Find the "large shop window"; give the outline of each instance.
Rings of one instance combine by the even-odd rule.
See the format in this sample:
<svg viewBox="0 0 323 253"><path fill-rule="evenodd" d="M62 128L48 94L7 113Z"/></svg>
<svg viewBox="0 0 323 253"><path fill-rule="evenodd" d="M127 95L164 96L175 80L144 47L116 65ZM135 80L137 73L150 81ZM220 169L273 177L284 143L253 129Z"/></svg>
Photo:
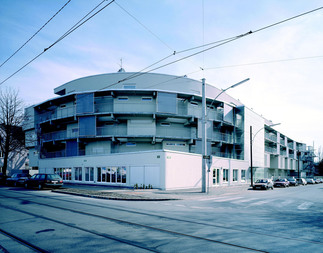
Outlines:
<svg viewBox="0 0 323 253"><path fill-rule="evenodd" d="M72 172L71 168L54 168L54 173L59 175L64 181L71 181L72 179Z"/></svg>
<svg viewBox="0 0 323 253"><path fill-rule="evenodd" d="M82 181L82 167L75 167L74 170L74 180L77 181Z"/></svg>
<svg viewBox="0 0 323 253"><path fill-rule="evenodd" d="M227 169L223 169L223 183L228 183L229 179L229 170Z"/></svg>
<svg viewBox="0 0 323 253"><path fill-rule="evenodd" d="M85 94L77 94L76 99L76 112L77 114L92 113L94 112L94 94L92 93L87 93Z"/></svg>
<svg viewBox="0 0 323 253"><path fill-rule="evenodd" d="M98 182L115 183L126 183L126 167L122 166L120 167L98 167L97 170L97 180Z"/></svg>
<svg viewBox="0 0 323 253"><path fill-rule="evenodd" d="M235 169L233 171L233 182L237 182L238 180L238 171L239 170Z"/></svg>
<svg viewBox="0 0 323 253"><path fill-rule="evenodd" d="M246 180L246 170L241 170L241 182L245 182Z"/></svg>
<svg viewBox="0 0 323 253"><path fill-rule="evenodd" d="M87 116L85 117L79 117L79 136L95 136L96 134L96 117L94 116Z"/></svg>
<svg viewBox="0 0 323 253"><path fill-rule="evenodd" d="M176 114L177 112L177 94L162 92L158 92L157 103L157 112L164 113L169 113Z"/></svg>

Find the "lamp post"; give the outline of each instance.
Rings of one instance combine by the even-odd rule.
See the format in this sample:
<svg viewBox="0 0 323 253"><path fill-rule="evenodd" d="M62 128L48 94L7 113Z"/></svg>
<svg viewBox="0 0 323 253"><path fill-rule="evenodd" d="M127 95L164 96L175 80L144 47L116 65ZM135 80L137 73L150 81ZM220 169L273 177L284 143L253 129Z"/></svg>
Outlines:
<svg viewBox="0 0 323 253"><path fill-rule="evenodd" d="M209 158L210 160L210 156L206 154L207 152L207 141L206 120L206 116L207 118L206 109L206 91L205 78L203 78L202 81L202 120L201 124L202 130L202 180L201 184L202 188L202 193L206 193L206 163ZM216 99L223 93L228 90L232 88L234 88L250 80L248 77L247 79L246 79L231 86L227 88L222 90L213 100L210 106L211 107Z"/></svg>
<svg viewBox="0 0 323 253"><path fill-rule="evenodd" d="M256 136L259 132L265 128L266 127L263 127L257 131L255 135L253 137L252 134L252 126L250 126L250 169L251 183L251 187L253 187L253 142ZM279 123L270 125L268 126L271 127L276 126L281 124L282 123Z"/></svg>

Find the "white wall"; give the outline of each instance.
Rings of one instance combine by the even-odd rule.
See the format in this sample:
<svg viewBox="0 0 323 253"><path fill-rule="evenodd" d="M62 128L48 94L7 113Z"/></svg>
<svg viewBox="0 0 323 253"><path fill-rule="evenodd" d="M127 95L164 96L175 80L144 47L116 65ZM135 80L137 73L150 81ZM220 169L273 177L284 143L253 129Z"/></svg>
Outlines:
<svg viewBox="0 0 323 253"><path fill-rule="evenodd" d="M265 151L264 144L264 138L265 132L264 128L265 120L259 115L254 112L248 108L245 107L245 130L244 139L245 137L244 144L244 150L245 160L249 160L250 162L250 126L252 126L253 142L253 167L264 167L264 155Z"/></svg>

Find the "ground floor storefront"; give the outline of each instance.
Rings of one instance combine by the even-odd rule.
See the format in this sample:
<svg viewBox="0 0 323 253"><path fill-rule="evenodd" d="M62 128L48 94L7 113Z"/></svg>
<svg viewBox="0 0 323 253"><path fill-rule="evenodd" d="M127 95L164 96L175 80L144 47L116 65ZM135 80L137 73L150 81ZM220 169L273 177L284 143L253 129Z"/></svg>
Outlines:
<svg viewBox="0 0 323 253"><path fill-rule="evenodd" d="M44 159L40 160L39 168L39 172L44 173L55 173L60 175L66 183L71 183L105 185L110 185L127 187L150 188L157 188L165 190L173 189L197 188L201 187L202 175L202 162L201 155L181 152L164 151L159 151L118 154L106 156L97 156L62 158ZM230 159L213 157L212 161L208 165L206 180L209 187L228 186L242 184L247 184L250 171L248 167L248 162L241 160Z"/></svg>

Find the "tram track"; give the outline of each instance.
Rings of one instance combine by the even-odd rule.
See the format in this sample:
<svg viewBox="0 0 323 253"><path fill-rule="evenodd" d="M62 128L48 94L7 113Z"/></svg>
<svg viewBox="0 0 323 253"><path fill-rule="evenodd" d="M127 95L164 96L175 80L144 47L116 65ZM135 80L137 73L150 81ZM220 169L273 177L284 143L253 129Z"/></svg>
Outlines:
<svg viewBox="0 0 323 253"><path fill-rule="evenodd" d="M222 225L218 225L210 223L194 221L195 220L189 220L171 217L144 212L140 212L135 210L129 210L122 208L118 207L114 207L94 204L88 204L83 202L67 200L61 199L61 198L37 196L41 198L52 199L56 201L61 201L94 207L124 212L128 213L153 217L160 219L168 220L187 223L215 228L228 230L229 231L233 231L246 233L264 236L268 237L284 239L294 241L308 243L323 245L323 243L318 241L308 240L301 239L278 235L273 235L271 231L265 232L258 232L254 230L250 230L233 227L226 226ZM134 224L137 225L136 223L132 223L132 222L114 218L105 216L98 215L77 210L68 208L58 207L55 205L47 204L39 202L33 201L27 201L36 204L68 211L79 213L84 215L91 216L99 218L113 220L119 222L127 223L130 225ZM34 196L33 194L23 193L18 193L22 195ZM18 199L14 197L10 197L10 198ZM25 199L19 199L23 201ZM146 225L137 224L143 226Z"/></svg>
<svg viewBox="0 0 323 253"><path fill-rule="evenodd" d="M212 239L199 236L191 234L179 232L171 230L138 223L136 222L132 222L114 218L95 214L63 207L59 207L47 204L42 203L38 203L35 201L28 201L32 203L45 206L79 214L106 220L114 222L123 225L131 226L135 229L146 229L148 233L148 231L153 231L177 237L178 238L183 238L183 237L192 239L202 241L213 244L218 244L229 248L233 248L257 252L267 252L262 250L250 247L245 246ZM123 243L149 251L154 252L159 252L156 248L148 247L143 245L110 235L106 233L101 233L72 224L47 217L42 215L36 214L31 212L6 205L0 203L0 207L6 208L29 215L39 218L47 220L53 222L66 226L70 228L76 229L102 237L113 240ZM20 201L24 201L24 199L20 198L14 198Z"/></svg>
<svg viewBox="0 0 323 253"><path fill-rule="evenodd" d="M25 240L11 233L0 228L0 234L4 235L4 236L9 238L13 240L23 246L29 249L30 249L35 252L44 253L49 253L49 251L47 251ZM9 251L1 246L0 247L0 252L7 253L7 252L9 253Z"/></svg>

